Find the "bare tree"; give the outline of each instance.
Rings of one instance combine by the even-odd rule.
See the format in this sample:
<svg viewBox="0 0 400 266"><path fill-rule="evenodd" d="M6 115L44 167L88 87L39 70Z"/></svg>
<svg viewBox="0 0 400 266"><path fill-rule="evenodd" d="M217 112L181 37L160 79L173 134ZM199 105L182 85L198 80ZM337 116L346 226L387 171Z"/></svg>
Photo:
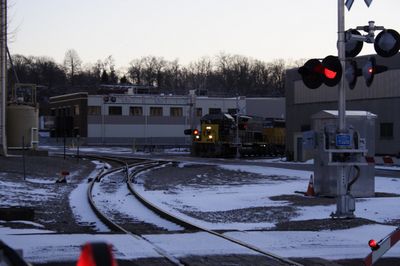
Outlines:
<svg viewBox="0 0 400 266"><path fill-rule="evenodd" d="M143 64L142 59L135 59L130 62L130 65L128 69L128 75L130 78L133 84L138 85L142 85L143 69L144 68Z"/></svg>
<svg viewBox="0 0 400 266"><path fill-rule="evenodd" d="M268 65L269 75L269 79L270 79L273 90L273 95L284 95L284 91L285 73L286 68L285 61L281 59L280 60L276 60Z"/></svg>
<svg viewBox="0 0 400 266"><path fill-rule="evenodd" d="M211 77L213 70L213 64L212 60L208 57L203 57L198 60L199 61L191 62L187 68L187 73L188 85L193 89L207 90L210 77Z"/></svg>
<svg viewBox="0 0 400 266"><path fill-rule="evenodd" d="M77 52L73 49L69 49L65 54L64 61L64 66L66 73L69 77L72 86L73 84L74 86L74 79L77 74L81 71L81 68L82 62Z"/></svg>

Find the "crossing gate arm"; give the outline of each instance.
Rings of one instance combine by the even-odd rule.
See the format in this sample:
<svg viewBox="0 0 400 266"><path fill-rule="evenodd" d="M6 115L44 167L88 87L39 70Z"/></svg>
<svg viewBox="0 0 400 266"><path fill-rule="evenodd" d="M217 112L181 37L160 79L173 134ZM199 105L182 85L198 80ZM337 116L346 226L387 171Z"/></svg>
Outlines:
<svg viewBox="0 0 400 266"><path fill-rule="evenodd" d="M384 238L378 242L379 248L375 250L372 251L364 260L365 265L367 266L371 266L378 260L392 247L400 240L400 227L397 228L397 229L392 232Z"/></svg>

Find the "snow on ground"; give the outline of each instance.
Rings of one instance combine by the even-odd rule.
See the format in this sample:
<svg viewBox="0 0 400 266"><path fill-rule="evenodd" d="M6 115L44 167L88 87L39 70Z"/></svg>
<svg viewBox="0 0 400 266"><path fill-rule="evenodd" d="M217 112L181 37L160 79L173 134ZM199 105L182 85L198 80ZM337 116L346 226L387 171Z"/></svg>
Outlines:
<svg viewBox="0 0 400 266"><path fill-rule="evenodd" d="M297 231L281 232L277 231L259 232L228 232L226 234L232 237L257 246L258 247L284 257L319 257L334 260L352 258L363 258L371 251L367 244L370 239L380 239L393 231L396 228L392 226L376 225L366 225L355 228L343 230L335 230L333 231L325 230L317 232L303 231ZM385 254L385 257L400 257L400 246L398 245Z"/></svg>
<svg viewBox="0 0 400 266"><path fill-rule="evenodd" d="M95 235L89 234L42 234L38 235L38 231L34 234L17 235L13 234L1 235L1 240L16 249L22 249L25 260L35 263L42 263L50 261L74 261L78 259L80 252L80 247L87 242L104 242L111 243L114 247L114 253L117 259L132 259L148 257L159 257L158 253L156 253L153 246L146 241L138 238L134 238L128 235L117 235L99 234Z"/></svg>
<svg viewBox="0 0 400 266"><path fill-rule="evenodd" d="M253 245L263 250L285 257L319 257L333 260L351 258L363 258L369 253L368 240L372 238L379 239L393 231L396 227L379 225L365 225L353 229L329 231L325 230L317 232L303 231L291 231L287 232L271 231L258 232L254 231L228 232L224 234L231 237ZM125 260L149 257L159 257L152 246L147 241L126 235L106 234L91 235L87 234L60 235L56 234L50 234L44 231L39 235L39 230L16 230L10 230L6 235L0 226L1 239L13 248L22 249L26 260L36 263L51 261L74 261L79 257L80 246L87 242L96 242L103 241L113 245L116 258ZM179 257L193 255L255 254L254 252L206 233L196 233L149 235L143 236L148 240L172 255ZM384 257L400 257L400 246L396 245Z"/></svg>
<svg viewBox="0 0 400 266"><path fill-rule="evenodd" d="M275 226L271 223L210 223L185 216L178 210L185 209L203 211L219 211L268 205L281 206L288 203L284 201L271 201L268 197L285 194L293 194L295 190L306 190L311 172L267 167L231 165L219 165L225 170L250 172L268 176L286 176L286 178L272 181L269 177L254 184L228 186L224 185L205 188L199 188L179 186L171 194L160 191L149 191L139 188L145 197L158 204L163 204L168 210L196 223L201 226L213 229L236 229L240 231L225 233L230 236L285 257L322 257L327 259L362 258L370 252L367 243L370 238L381 239L393 230L394 226L378 225L367 225L345 230L327 230L314 232L296 231L242 231ZM15 248L23 250L25 258L32 262L42 262L58 260L75 260L78 256L80 246L89 241L105 241L114 245L117 259L129 259L159 256L148 242L125 235L91 234L58 235L46 230L30 229L12 229L3 227L0 220L0 239ZM168 252L176 256L216 254L252 254L251 251L230 244L205 233L185 234L146 235L146 238ZM400 206L398 198L373 198L369 199L357 199L356 216L363 217L380 222L385 222L400 218ZM70 194L70 205L79 222L94 225L101 232L108 232L107 228L92 215L85 197L88 184L84 181ZM20 201L13 196L20 193L25 194L36 200L46 197L57 196L44 189L31 191L17 183L0 181L0 195L10 206ZM326 219L337 206L328 206L303 207L298 210L299 215L291 220ZM376 192L400 193L400 179L392 178L376 177ZM396 246L385 256L400 257L400 245ZM160 223L153 218L140 214L155 224ZM119 198L127 206L132 204L125 199ZM120 190L117 195L123 195L126 191ZM178 167L184 167L189 164L181 163ZM136 216L127 211L128 215Z"/></svg>
<svg viewBox="0 0 400 266"><path fill-rule="evenodd" d="M101 207L102 210L106 209L109 211L106 213L113 213L113 209L118 209L118 213L124 217L129 218L136 221L147 221L157 226L158 227L173 231L179 230L183 230L184 228L180 226L161 218L153 212L147 208L134 197L132 195L128 189L126 185L120 186L111 198L109 194L100 192L100 186L95 186L93 190L94 199L97 206Z"/></svg>
<svg viewBox="0 0 400 266"><path fill-rule="evenodd" d="M170 212L180 216L185 219L207 228L216 230L220 229L235 230L250 230L264 228L271 228L275 225L269 222L251 223L241 223L237 222L225 223L212 223L205 221L195 219L180 212L179 210L185 210L206 212L225 211L253 207L276 206L283 206L289 204L284 201L271 201L269 197L285 194L293 194L297 190L305 190L308 184L311 172L307 171L290 170L278 168L255 166L233 165L219 165L220 168L233 171L239 171L255 173L267 176L272 176L285 177L285 180L277 181L271 181L271 179L266 179L262 182L255 184L230 186L226 185L198 188L178 186L174 189L172 193L164 193L164 191L145 191L143 186L137 186L139 192L152 202L164 206ZM182 164L178 167L184 167L186 164Z"/></svg>
<svg viewBox="0 0 400 266"><path fill-rule="evenodd" d="M273 223L266 222L258 223L212 223L192 218L180 212L181 210L190 211L210 212L221 211L226 211L244 208L271 206L284 206L289 204L285 201L272 201L268 197L283 195L293 195L295 191L305 191L308 185L309 179L312 172L268 167L235 165L219 165L219 167L228 170L249 172L269 176L286 176L287 180L273 181L267 179L263 182L258 182L257 184L226 186L226 185L198 188L178 186L170 194L163 191L145 191L143 187L139 185L138 190L150 201L165 207L169 211L201 226L212 229L243 230L249 230L274 227ZM378 222L388 222L400 219L400 212L394 210L400 210L400 202L398 197L388 197L386 198L366 198L357 199L355 216L362 218L366 218ZM336 204L325 206L298 207L297 215L290 220L297 221L315 219L324 219L329 218L331 213L336 211ZM376 177L376 192L399 193L400 189L400 180L393 178ZM180 164L179 167L183 167L187 164Z"/></svg>
<svg viewBox="0 0 400 266"><path fill-rule="evenodd" d="M110 232L107 226L102 223L91 210L89 203L87 200L87 194L86 194L89 184L85 178L71 193L69 197L70 205L77 222L83 225L90 225L95 227L95 229L101 232ZM96 169L90 173L89 178L95 178L98 173L105 165L102 163L95 161L94 162L96 165Z"/></svg>
<svg viewBox="0 0 400 266"><path fill-rule="evenodd" d="M220 186L215 186L203 188L184 187L180 186L175 188L172 193L165 193L162 191L145 191L142 186L137 187L138 191L151 201L157 204L161 204L171 212L183 217L185 220L189 220L204 227L212 229L251 230L254 229L275 227L273 223L266 222L260 223L212 223L195 219L181 213L179 210L186 210L206 212L224 211L252 207L277 206L282 206L288 204L284 201L272 201L268 197L284 194L293 194L294 191L302 188L306 189L309 179L309 172L297 171L293 177L287 181L275 182L268 180L264 182L250 185ZM279 171L283 169L271 168L268 173L272 175L280 175ZM258 172L264 167L251 167ZM246 167L240 166L241 171ZM223 166L231 170L232 167ZM286 171L293 173L293 170Z"/></svg>
<svg viewBox="0 0 400 266"><path fill-rule="evenodd" d="M131 148L133 147L92 147L80 146L78 151L85 153L97 153L108 154L131 155L151 155L151 152L147 151L136 151ZM170 149L158 150L154 150L154 153L173 154L188 155L190 154L190 150L186 148L172 148ZM64 148L61 146L49 146L41 145L40 148L46 150L56 152L61 152ZM69 153L77 153L77 146L73 147L67 147L66 150Z"/></svg>
<svg viewBox="0 0 400 266"><path fill-rule="evenodd" d="M25 206L30 206L35 202L39 202L44 199L48 199L53 198L59 196L55 193L51 192L51 185L48 189L46 188L36 188L26 183L5 181L0 180L0 193L1 205L6 206L20 206L23 201ZM54 180L50 183L48 183L48 179L44 180L38 179L27 175L27 182L34 182L31 180L35 180L34 183L49 184L54 184ZM0 173L0 179L2 175L6 173Z"/></svg>

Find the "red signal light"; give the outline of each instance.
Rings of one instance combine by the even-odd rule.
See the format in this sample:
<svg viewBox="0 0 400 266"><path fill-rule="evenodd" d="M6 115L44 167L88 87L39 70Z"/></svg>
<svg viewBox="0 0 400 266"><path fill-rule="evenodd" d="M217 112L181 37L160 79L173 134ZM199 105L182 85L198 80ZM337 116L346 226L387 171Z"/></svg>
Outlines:
<svg viewBox="0 0 400 266"><path fill-rule="evenodd" d="M369 240L368 244L373 251L379 249L380 246L379 245L374 239L370 239L372 240Z"/></svg>
<svg viewBox="0 0 400 266"><path fill-rule="evenodd" d="M79 266L96 266L101 265L114 266L118 265L113 255L112 250L112 246L105 243L86 243L83 247L79 258L76 265ZM101 264L98 263L100 260Z"/></svg>
<svg viewBox="0 0 400 266"><path fill-rule="evenodd" d="M372 74L373 72L373 68L372 67L368 69L368 73Z"/></svg>
<svg viewBox="0 0 400 266"><path fill-rule="evenodd" d="M324 71L324 75L329 79L334 79L336 76L337 74L338 73L327 68L325 68Z"/></svg>
<svg viewBox="0 0 400 266"><path fill-rule="evenodd" d="M327 86L331 87L335 86L340 82L342 75L343 70L342 67L340 60L335 56L331 56L331 55L326 57L322 60L323 72L323 81Z"/></svg>
<svg viewBox="0 0 400 266"><path fill-rule="evenodd" d="M319 59L311 59L307 61L304 65L298 69L298 72L301 76L305 86L311 89L315 89L319 87L323 83L330 87L336 86L340 82L343 70L340 60L335 56L330 55L324 58L321 63Z"/></svg>
<svg viewBox="0 0 400 266"><path fill-rule="evenodd" d="M193 135L198 135L199 133L200 132L196 129L193 130Z"/></svg>

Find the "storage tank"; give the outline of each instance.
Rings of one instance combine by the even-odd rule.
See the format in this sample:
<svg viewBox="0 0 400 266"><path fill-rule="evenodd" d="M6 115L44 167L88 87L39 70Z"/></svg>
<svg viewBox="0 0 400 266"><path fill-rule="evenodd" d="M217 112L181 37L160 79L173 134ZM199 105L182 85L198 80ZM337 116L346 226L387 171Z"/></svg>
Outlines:
<svg viewBox="0 0 400 266"><path fill-rule="evenodd" d="M37 107L20 104L11 104L6 107L6 129L8 148L22 148L22 140L24 136L25 147L35 148L38 144L39 110Z"/></svg>

